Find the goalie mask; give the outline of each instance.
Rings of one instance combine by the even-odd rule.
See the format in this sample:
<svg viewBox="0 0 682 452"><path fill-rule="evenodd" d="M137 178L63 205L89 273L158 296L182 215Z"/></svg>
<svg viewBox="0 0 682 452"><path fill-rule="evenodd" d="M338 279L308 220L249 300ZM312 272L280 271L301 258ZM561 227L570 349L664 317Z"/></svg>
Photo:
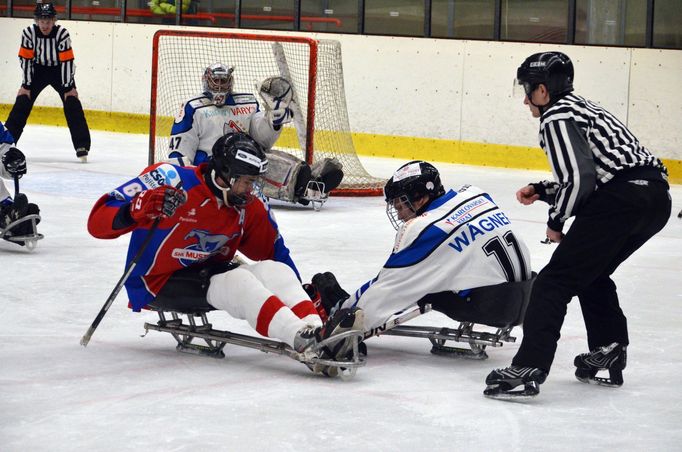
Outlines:
<svg viewBox="0 0 682 452"><path fill-rule="evenodd" d="M262 188L262 175L266 172L268 163L265 153L260 145L248 135L240 132L225 135L217 140L212 149L212 156L208 164L208 171L211 189L227 204L239 207L243 206L252 201L254 192L259 193Z"/></svg>
<svg viewBox="0 0 682 452"><path fill-rule="evenodd" d="M386 211L390 222L396 230L406 221L421 214L432 200L441 196L445 193L438 170L432 165L423 161L412 161L400 167L387 182L384 188L384 194L386 202Z"/></svg>
<svg viewBox="0 0 682 452"><path fill-rule="evenodd" d="M221 107L225 105L227 98L232 92L234 80L233 74L234 70L234 66L228 67L220 63L214 63L206 68L202 77L203 91L206 96L212 100L217 107Z"/></svg>

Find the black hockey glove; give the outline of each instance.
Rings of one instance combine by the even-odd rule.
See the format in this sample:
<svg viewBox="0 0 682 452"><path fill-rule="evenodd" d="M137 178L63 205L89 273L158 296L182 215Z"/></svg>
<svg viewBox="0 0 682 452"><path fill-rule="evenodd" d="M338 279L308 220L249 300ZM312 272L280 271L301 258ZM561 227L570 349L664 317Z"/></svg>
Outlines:
<svg viewBox="0 0 682 452"><path fill-rule="evenodd" d="M16 177L20 177L25 174L26 174L27 170L25 155L18 149L12 146L2 157L2 163L6 170L11 176Z"/></svg>
<svg viewBox="0 0 682 452"><path fill-rule="evenodd" d="M329 272L315 274L312 279L312 284L320 295L321 300L321 304L328 317L332 317L334 313L350 296L339 284L332 272Z"/></svg>

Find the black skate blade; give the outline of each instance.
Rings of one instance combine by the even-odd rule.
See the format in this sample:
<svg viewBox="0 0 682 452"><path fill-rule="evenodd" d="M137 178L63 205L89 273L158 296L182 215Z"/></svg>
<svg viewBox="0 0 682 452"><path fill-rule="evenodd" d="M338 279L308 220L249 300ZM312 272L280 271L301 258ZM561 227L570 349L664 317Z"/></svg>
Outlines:
<svg viewBox="0 0 682 452"><path fill-rule="evenodd" d="M488 359L488 356L484 349L479 352L474 352L473 350L456 347L441 345L434 344L430 352L435 355L439 356L443 356L451 358L460 359L483 360Z"/></svg>
<svg viewBox="0 0 682 452"><path fill-rule="evenodd" d="M614 381L613 379L609 378L597 377L593 377L583 378L576 376L576 377L580 382L588 384L596 385L613 388L618 388L622 386L623 382Z"/></svg>
<svg viewBox="0 0 682 452"><path fill-rule="evenodd" d="M603 374L608 373L609 377L602 377L596 376L597 372L585 372L580 369L577 369L575 375L577 379L583 383L615 388L621 387L624 381L623 382L622 370L617 368L613 368L606 370L602 369L598 370Z"/></svg>
<svg viewBox="0 0 682 452"><path fill-rule="evenodd" d="M498 385L489 385L484 391L484 396L488 398L500 400L517 401L527 400L536 397L539 393L539 386L536 382L532 381L525 384L524 389L514 391L512 390L506 390Z"/></svg>
<svg viewBox="0 0 682 452"><path fill-rule="evenodd" d="M180 352L190 354L204 356L216 359L221 359L225 358L224 352L220 349L213 348L198 344L176 344L176 350Z"/></svg>

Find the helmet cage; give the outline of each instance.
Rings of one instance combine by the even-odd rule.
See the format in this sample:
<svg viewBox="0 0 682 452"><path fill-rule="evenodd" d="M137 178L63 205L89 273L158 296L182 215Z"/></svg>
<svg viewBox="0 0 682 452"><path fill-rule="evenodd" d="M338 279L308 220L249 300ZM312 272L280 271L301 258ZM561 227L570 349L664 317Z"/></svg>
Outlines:
<svg viewBox="0 0 682 452"><path fill-rule="evenodd" d="M386 214L389 219L389 221L396 231L403 225L405 221L413 218L418 214L412 203L406 194L403 194L386 202ZM414 213L408 218L400 219L399 209L396 207L396 203L402 205Z"/></svg>
<svg viewBox="0 0 682 452"><path fill-rule="evenodd" d="M420 214L423 209L427 206L428 202L418 209L414 207L414 202L427 196L429 201L439 197L445 193L438 170L431 164L421 161L412 161L400 167L387 182L384 188L384 193L386 204L386 213L393 227L397 229L406 221ZM410 218L400 219L396 205L401 205L415 213Z"/></svg>
<svg viewBox="0 0 682 452"><path fill-rule="evenodd" d="M211 99L216 106L221 107L225 104L228 95L232 93L234 78L233 74L234 70L234 66L227 67L219 63L215 63L205 69L202 79L203 93Z"/></svg>

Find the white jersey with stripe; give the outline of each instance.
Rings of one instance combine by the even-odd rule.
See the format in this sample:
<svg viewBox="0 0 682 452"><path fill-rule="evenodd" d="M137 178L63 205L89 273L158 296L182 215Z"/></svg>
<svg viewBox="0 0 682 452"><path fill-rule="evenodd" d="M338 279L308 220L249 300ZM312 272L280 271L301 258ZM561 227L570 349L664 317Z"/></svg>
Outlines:
<svg viewBox="0 0 682 452"><path fill-rule="evenodd" d="M243 132L247 133L267 150L271 148L279 137L281 132L274 129L271 122L260 109L258 102L253 94L232 94L227 97L224 107L217 107L206 95L201 95L187 101L182 107L172 127L168 153L178 152L183 155L186 160L182 164L197 164L202 162L194 160L198 150L203 152L206 156L210 156L213 145L221 136L231 132Z"/></svg>
<svg viewBox="0 0 682 452"><path fill-rule="evenodd" d="M393 251L376 278L363 285L344 303L343 307L357 306L363 309L365 314L365 329L371 329L381 325L393 315L415 305L425 295L446 291L460 292L470 289L512 281L521 281L531 277L530 257L527 247L513 231L510 219L494 202L488 194L476 187L465 185L456 192L452 190L431 202L424 213L404 223L397 233Z"/></svg>

